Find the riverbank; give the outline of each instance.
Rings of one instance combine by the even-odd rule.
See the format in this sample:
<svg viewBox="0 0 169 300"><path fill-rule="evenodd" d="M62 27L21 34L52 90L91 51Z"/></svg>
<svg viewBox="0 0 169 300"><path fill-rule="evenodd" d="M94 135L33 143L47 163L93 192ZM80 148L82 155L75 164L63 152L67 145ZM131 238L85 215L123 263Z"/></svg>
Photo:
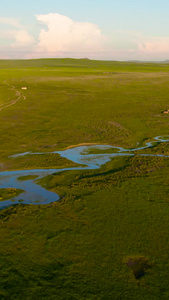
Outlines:
<svg viewBox="0 0 169 300"><path fill-rule="evenodd" d="M22 199L22 203L27 204L33 204L37 205L44 204L48 204L56 201L60 199L59 195L47 190L43 188L37 184L37 180L47 176L61 172L69 171L70 172L78 170L92 170L97 169L108 162L113 158L118 157L124 157L126 156L131 157L136 155L135 152L142 150L150 149L154 145L154 141L153 141L146 144L145 146L132 149L117 148L117 152L110 153L110 149L115 147L107 145L100 145L93 144L90 146L85 145L77 147L71 148L61 151L55 151L50 154L55 154L60 155L61 158L78 166L63 168L39 169L21 170L0 172L0 176L1 184L2 188L11 188L25 191L18 196L12 197L8 201L1 201L0 208L3 209L7 207L19 203ZM161 154L145 154L139 152L136 156L159 157L169 158L169 155ZM30 153L25 153L21 154L13 155L12 158L15 159L22 157L25 157L26 161ZM167 138L159 137L155 137L154 140L158 140L158 144L168 142ZM104 150L104 153L94 154L91 153L90 148L95 145L95 149L100 151ZM31 156L39 156L41 157L47 153L31 153ZM30 176L36 176L36 180L35 180ZM25 180L20 180L21 176L23 179L25 176Z"/></svg>

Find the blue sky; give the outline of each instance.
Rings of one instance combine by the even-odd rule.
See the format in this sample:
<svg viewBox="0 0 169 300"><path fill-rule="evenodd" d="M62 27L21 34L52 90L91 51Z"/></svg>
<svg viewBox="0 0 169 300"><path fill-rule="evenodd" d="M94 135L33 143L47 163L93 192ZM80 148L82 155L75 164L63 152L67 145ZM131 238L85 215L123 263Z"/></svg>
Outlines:
<svg viewBox="0 0 169 300"><path fill-rule="evenodd" d="M145 1L133 0L74 0L30 0L26 2L18 0L7 0L0 3L0 58L64 57L86 57L99 59L126 60L130 59L149 60L163 60L169 58L169 1L165 0L149 0Z"/></svg>

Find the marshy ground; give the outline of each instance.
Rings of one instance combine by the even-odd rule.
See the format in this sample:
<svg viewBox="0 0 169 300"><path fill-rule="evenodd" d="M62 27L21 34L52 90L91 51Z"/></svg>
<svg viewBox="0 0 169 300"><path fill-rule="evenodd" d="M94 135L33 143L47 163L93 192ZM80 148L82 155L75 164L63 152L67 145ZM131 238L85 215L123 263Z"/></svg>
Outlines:
<svg viewBox="0 0 169 300"><path fill-rule="evenodd" d="M59 194L62 200L46 205L15 205L0 212L0 299L6 299L118 299L132 300L143 299L169 299L169 278L168 266L169 256L169 187L169 159L165 157L144 157L136 155L132 157L116 157L97 170L76 170L50 175L41 179L39 183L44 187ZM17 170L54 167L72 167L72 162L48 153L82 143L98 143L130 148L141 146L150 141L156 136L168 136L169 116L161 113L169 107L168 97L169 91L169 64L154 64L103 62L86 60L50 59L48 60L16 61L0 61L0 86L1 104L15 99L16 93L4 84L4 79L26 98L0 111L0 170ZM150 154L158 154L169 155L167 141L143 151ZM12 154L24 152L47 152L42 156L35 156L11 158ZM0 197L7 197L7 193L20 191L1 190ZM26 91L21 90L22 85L28 87Z"/></svg>

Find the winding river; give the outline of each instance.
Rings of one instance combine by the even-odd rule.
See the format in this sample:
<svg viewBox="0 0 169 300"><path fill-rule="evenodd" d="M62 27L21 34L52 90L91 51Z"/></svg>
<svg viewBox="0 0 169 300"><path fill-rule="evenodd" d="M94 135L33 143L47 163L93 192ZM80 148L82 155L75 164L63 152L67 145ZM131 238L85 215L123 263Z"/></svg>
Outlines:
<svg viewBox="0 0 169 300"><path fill-rule="evenodd" d="M135 151L142 150L153 147L156 143L169 142L169 136L163 137L158 136L154 138L154 141L145 144L145 146L131 149L125 149L125 148L106 145L102 145L82 146L66 149L68 150L49 152L50 153L56 153L65 158L73 162L83 165L78 167L58 169L36 169L30 170L8 171L0 172L0 188L15 188L20 189L24 191L17 196L8 200L0 201L0 208L1 210L15 204L21 203L26 204L48 204L55 201L60 200L59 195L53 192L47 190L39 185L34 179L21 180L17 179L22 176L37 176L36 180L55 173L64 172L62 171L80 170L97 169L109 161L114 157L125 156L135 156ZM14 158L20 156L34 155L35 154L43 155L45 153L40 153L24 152L26 153L16 154L12 156ZM140 153L136 155L143 156L169 157L169 155L155 154L148 154ZM104 150L104 153L98 154L90 154L90 150ZM114 153L110 153L113 149Z"/></svg>

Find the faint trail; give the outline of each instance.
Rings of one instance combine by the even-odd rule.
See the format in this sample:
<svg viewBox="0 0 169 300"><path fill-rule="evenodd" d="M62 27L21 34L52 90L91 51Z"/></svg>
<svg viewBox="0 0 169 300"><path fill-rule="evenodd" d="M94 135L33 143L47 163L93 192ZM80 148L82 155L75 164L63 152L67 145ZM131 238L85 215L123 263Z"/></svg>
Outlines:
<svg viewBox="0 0 169 300"><path fill-rule="evenodd" d="M6 80L2 83L10 87L9 90L10 88L10 90L15 92L15 96L17 97L16 99L3 104L0 104L0 111L1 111L6 108L15 104L19 101L24 100L26 100L26 96L22 95L22 93L21 92L16 90L15 86L11 85L8 84Z"/></svg>

